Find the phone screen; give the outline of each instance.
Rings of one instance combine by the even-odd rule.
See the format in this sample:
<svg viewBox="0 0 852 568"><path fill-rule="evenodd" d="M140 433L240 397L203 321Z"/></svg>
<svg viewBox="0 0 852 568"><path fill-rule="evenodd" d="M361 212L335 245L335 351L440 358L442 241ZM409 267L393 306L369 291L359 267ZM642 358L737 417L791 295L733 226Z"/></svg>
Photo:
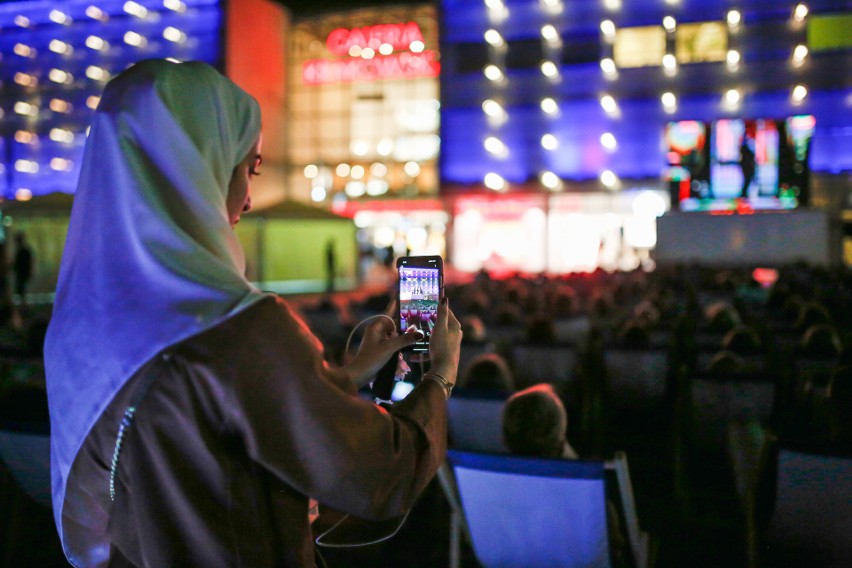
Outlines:
<svg viewBox="0 0 852 568"><path fill-rule="evenodd" d="M403 333L413 327L421 330L424 334L423 338L408 349L417 352L428 352L431 333L437 320L437 312L442 293L443 281L442 258L435 256L424 257L401 257L397 263L399 273L398 292L399 314L398 312L399 329Z"/></svg>

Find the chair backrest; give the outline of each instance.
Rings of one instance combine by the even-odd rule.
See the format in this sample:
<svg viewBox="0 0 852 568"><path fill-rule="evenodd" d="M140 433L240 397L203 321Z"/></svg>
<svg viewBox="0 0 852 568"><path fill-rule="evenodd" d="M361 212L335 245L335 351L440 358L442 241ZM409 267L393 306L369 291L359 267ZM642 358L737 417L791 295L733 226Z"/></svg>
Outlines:
<svg viewBox="0 0 852 568"><path fill-rule="evenodd" d="M817 566L825 568L847 566L852 558L852 541L849 537L852 532L852 457L819 455L781 449L778 460L777 496L774 511L766 536L767 566Z"/></svg>
<svg viewBox="0 0 852 568"><path fill-rule="evenodd" d="M519 568L559 567L608 568L610 564L606 511L605 476L604 461L553 460L467 453L451 450L448 454L465 519L477 558L484 567Z"/></svg>
<svg viewBox="0 0 852 568"><path fill-rule="evenodd" d="M668 352L663 349L628 350L624 349L605 348L603 352L607 375L609 400L615 410L633 409L642 410L661 411L665 402L666 388L666 380L668 369Z"/></svg>
<svg viewBox="0 0 852 568"><path fill-rule="evenodd" d="M0 460L24 492L37 502L47 507L51 507L50 452L50 440L48 434L0 429Z"/></svg>
<svg viewBox="0 0 852 568"><path fill-rule="evenodd" d="M736 376L727 377L711 375L695 375L691 380L692 404L692 422L693 442L699 446L704 446L714 450L722 450L725 446L728 423L734 420L757 420L765 424L769 421L775 403L776 385L770 378L763 375Z"/></svg>
<svg viewBox="0 0 852 568"><path fill-rule="evenodd" d="M515 375L516 385L519 389L535 384L544 382L565 386L569 386L577 376L575 369L579 361L577 346L572 344L551 344L543 345L527 343L519 343L512 346L511 351L511 357Z"/></svg>
<svg viewBox="0 0 852 568"><path fill-rule="evenodd" d="M454 448L469 451L489 453L508 453L502 441L502 411L508 394L479 393L457 389L448 401L448 426L450 445Z"/></svg>

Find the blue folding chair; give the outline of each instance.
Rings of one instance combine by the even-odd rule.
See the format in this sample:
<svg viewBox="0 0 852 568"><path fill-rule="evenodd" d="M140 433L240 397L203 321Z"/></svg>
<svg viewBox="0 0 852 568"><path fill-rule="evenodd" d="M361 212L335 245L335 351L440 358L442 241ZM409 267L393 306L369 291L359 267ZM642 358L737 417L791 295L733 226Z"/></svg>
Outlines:
<svg viewBox="0 0 852 568"><path fill-rule="evenodd" d="M458 566L461 534L465 527L479 562L486 568L542 568L549 567L572 568L607 568L611 565L607 522L606 469L614 469L619 487L618 498L626 524L625 530L637 567L645 568L647 556L647 537L639 531L625 459L622 453L615 462L540 459L501 455L479 454L450 450L447 457L454 476L454 489L444 470L441 480L449 495L457 495L458 499L449 498L453 511L450 566Z"/></svg>
<svg viewBox="0 0 852 568"><path fill-rule="evenodd" d="M778 458L777 494L774 511L763 544L765 566L803 566L827 568L848 567L852 556L852 541L849 537L852 532L852 457L814 454L782 449Z"/></svg>
<svg viewBox="0 0 852 568"><path fill-rule="evenodd" d="M458 389L448 401L448 429L450 446L456 449L488 453L508 453L502 441L502 411L509 393L487 393Z"/></svg>

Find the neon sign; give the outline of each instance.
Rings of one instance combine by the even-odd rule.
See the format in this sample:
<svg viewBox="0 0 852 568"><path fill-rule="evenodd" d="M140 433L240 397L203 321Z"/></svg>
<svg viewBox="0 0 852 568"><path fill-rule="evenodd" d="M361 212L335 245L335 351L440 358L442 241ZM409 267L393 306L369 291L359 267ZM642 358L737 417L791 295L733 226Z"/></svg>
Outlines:
<svg viewBox="0 0 852 568"><path fill-rule="evenodd" d="M395 51L408 50L411 43L417 41L425 43L420 29L417 23L410 22L405 24L385 24L352 29L339 28L331 32L327 38L326 43L328 49L333 55L342 56L349 55L352 47L379 49L382 44L390 44Z"/></svg>
<svg viewBox="0 0 852 568"><path fill-rule="evenodd" d="M339 57L334 59L314 59L304 62L302 72L303 83L312 86L324 84L356 82L367 82L390 79L408 79L439 76L440 66L437 51L424 49L425 43L419 25L413 21L403 24L384 24L351 29L337 28L328 35L326 45L330 53Z"/></svg>

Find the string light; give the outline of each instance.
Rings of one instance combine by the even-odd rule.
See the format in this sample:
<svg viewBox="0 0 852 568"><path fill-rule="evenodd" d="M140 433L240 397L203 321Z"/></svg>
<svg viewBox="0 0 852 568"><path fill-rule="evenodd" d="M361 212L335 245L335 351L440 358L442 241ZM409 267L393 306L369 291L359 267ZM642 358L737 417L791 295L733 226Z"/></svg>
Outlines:
<svg viewBox="0 0 852 568"><path fill-rule="evenodd" d="M540 69L542 74L549 78L554 78L559 75L559 71L557 67L554 62L550 61L545 61L541 63Z"/></svg>
<svg viewBox="0 0 852 568"><path fill-rule="evenodd" d="M143 18L147 17L148 11L145 7L131 0L128 1L123 4L123 10L127 13L139 18Z"/></svg>
<svg viewBox="0 0 852 568"><path fill-rule="evenodd" d="M37 78L33 75L27 73L21 72L16 72L13 79L16 84L26 87L32 87L36 86L38 82Z"/></svg>
<svg viewBox="0 0 852 568"><path fill-rule="evenodd" d="M65 71L55 68L49 70L48 76L49 80L56 83L61 84L70 84L73 80L73 76L69 73Z"/></svg>
<svg viewBox="0 0 852 568"><path fill-rule="evenodd" d="M493 29L488 29L484 34L484 38L486 42L494 47L499 47L504 46L505 42L501 34L497 30Z"/></svg>
<svg viewBox="0 0 852 568"><path fill-rule="evenodd" d="M344 178L349 176L351 172L351 168L349 164L345 163L341 163L336 167L335 172L338 177Z"/></svg>
<svg viewBox="0 0 852 568"><path fill-rule="evenodd" d="M729 68L733 69L737 68L740 62L741 58L740 53L736 50L731 49L727 51L726 58L726 63Z"/></svg>
<svg viewBox="0 0 852 568"><path fill-rule="evenodd" d="M132 46L137 47L143 46L146 42L145 38L137 32L129 31L125 33L123 38L125 43Z"/></svg>
<svg viewBox="0 0 852 568"><path fill-rule="evenodd" d="M496 173L490 172L484 176L484 185L489 189L496 191L502 191L507 189L507 185L506 181L503 177Z"/></svg>
<svg viewBox="0 0 852 568"><path fill-rule="evenodd" d="M27 188L18 188L15 193L15 199L19 201L27 201L31 200L33 195L31 190Z"/></svg>
<svg viewBox="0 0 852 568"><path fill-rule="evenodd" d="M91 49L98 51L102 51L108 48L107 42L103 39L99 37L94 35L89 35L85 41L85 45Z"/></svg>
<svg viewBox="0 0 852 568"><path fill-rule="evenodd" d="M740 92L736 89L731 89L725 92L724 98L724 102L726 107L733 108L737 107L740 103L742 97Z"/></svg>
<svg viewBox="0 0 852 568"><path fill-rule="evenodd" d="M368 47L364 47L361 51L361 58L367 60L371 59L375 57L375 50L372 48Z"/></svg>
<svg viewBox="0 0 852 568"><path fill-rule="evenodd" d="M559 40L559 34L555 27L550 24L546 24L541 29L541 34L542 38L551 43L555 42Z"/></svg>
<svg viewBox="0 0 852 568"><path fill-rule="evenodd" d="M304 169L304 176L309 179L313 179L317 176L319 172L319 168L313 164L308 164Z"/></svg>
<svg viewBox="0 0 852 568"><path fill-rule="evenodd" d="M557 102L552 98L549 97L541 99L540 106L543 112L550 115L554 115L558 113L559 109Z"/></svg>
<svg viewBox="0 0 852 568"><path fill-rule="evenodd" d="M50 110L60 113L65 113L70 112L72 106L66 101L58 98L54 98L50 100L49 106Z"/></svg>
<svg viewBox="0 0 852 568"><path fill-rule="evenodd" d="M38 163L32 160L19 159L15 161L14 167L16 171L24 173L34 174L39 171L39 167Z"/></svg>
<svg viewBox="0 0 852 568"><path fill-rule="evenodd" d="M796 22L800 22L804 21L808 14L809 10L807 6L803 3L799 3L795 8L793 13L793 17Z"/></svg>
<svg viewBox="0 0 852 568"><path fill-rule="evenodd" d="M50 162L50 168L55 171L70 171L73 167L73 163L69 160L57 157L53 157Z"/></svg>
<svg viewBox="0 0 852 568"><path fill-rule="evenodd" d="M393 53L393 47L391 44L387 43L382 43L379 47L379 53L382 55L389 55ZM420 42L418 39L418 44L423 42ZM412 44L414 43L413 41Z"/></svg>
<svg viewBox="0 0 852 568"><path fill-rule="evenodd" d="M415 161L409 161L404 164L403 169L406 174L410 177L414 178L418 176L421 172L421 168L420 164Z"/></svg>
<svg viewBox="0 0 852 568"><path fill-rule="evenodd" d="M73 48L67 43L57 39L52 39L49 44L49 50L55 53L62 54L70 54L73 52Z"/></svg>
<svg viewBox="0 0 852 568"><path fill-rule="evenodd" d="M94 95L90 95L92 96L87 97L86 104L87 107L93 110L97 108L99 104L100 100L100 97Z"/></svg>
<svg viewBox="0 0 852 568"><path fill-rule="evenodd" d="M617 142L615 137L611 132L606 132L601 135L600 140L601 145L607 150L611 152L617 149Z"/></svg>
<svg viewBox="0 0 852 568"><path fill-rule="evenodd" d="M22 101L17 101L14 105L13 109L15 113L26 116L34 117L38 115L38 107L29 103Z"/></svg>
<svg viewBox="0 0 852 568"><path fill-rule="evenodd" d="M562 183L560 179L554 172L550 171L543 171L540 175L540 180L543 185L550 190L554 191L559 189L561 187Z"/></svg>
<svg viewBox="0 0 852 568"><path fill-rule="evenodd" d="M73 143L75 138L74 133L66 129L60 128L52 128L49 133L49 137L52 141L65 143L68 144Z"/></svg>
<svg viewBox="0 0 852 568"><path fill-rule="evenodd" d="M105 21L108 19L108 15L99 8L93 5L91 5L86 8L85 13L87 16L95 20L101 21Z"/></svg>
<svg viewBox="0 0 852 568"><path fill-rule="evenodd" d="M352 179L360 180L364 177L365 173L365 168L360 165L356 165L351 168L350 175Z"/></svg>
<svg viewBox="0 0 852 568"><path fill-rule="evenodd" d="M168 26L163 30L162 34L165 39L172 42L176 43L180 43L186 40L186 35L180 30L172 26Z"/></svg>
<svg viewBox="0 0 852 568"><path fill-rule="evenodd" d="M183 13L186 9L186 4L179 0L163 0L163 6L170 10L180 13Z"/></svg>
<svg viewBox="0 0 852 568"><path fill-rule="evenodd" d="M55 23L63 25L67 25L71 23L71 17L59 10L54 9L49 13L48 18Z"/></svg>
<svg viewBox="0 0 852 568"><path fill-rule="evenodd" d="M552 134L546 134L541 137L541 145L545 150L552 151L556 150L559 146L557 138Z"/></svg>
<svg viewBox="0 0 852 568"><path fill-rule="evenodd" d="M616 74L617 72L616 64L612 58L607 57L600 60L600 66L602 70L605 75L610 76Z"/></svg>
<svg viewBox="0 0 852 568"><path fill-rule="evenodd" d="M28 28L30 24L30 19L25 16L21 15L17 15L14 19L14 23L18 26L24 28Z"/></svg>
<svg viewBox="0 0 852 568"><path fill-rule="evenodd" d="M796 85L793 89L791 94L792 100L796 103L803 101L807 97L808 91L806 87L802 85Z"/></svg>
<svg viewBox="0 0 852 568"><path fill-rule="evenodd" d="M485 77L491 81L499 81L503 79L504 75L498 66L492 64L485 67L484 72Z"/></svg>
<svg viewBox="0 0 852 568"><path fill-rule="evenodd" d="M662 59L662 65L664 69L668 74L672 74L676 71L677 67L677 63L675 55L669 53L664 55Z"/></svg>
<svg viewBox="0 0 852 568"><path fill-rule="evenodd" d="M671 92L666 92L661 95L661 101L666 112L672 112L675 110L677 103L677 97Z"/></svg>
<svg viewBox="0 0 852 568"><path fill-rule="evenodd" d="M612 41L615 37L616 33L616 29L615 25L612 21L607 19L602 21L600 25L600 29L604 37L608 41Z"/></svg>
<svg viewBox="0 0 852 568"><path fill-rule="evenodd" d="M16 43L13 49L14 53L22 57L35 57L36 53L36 50L25 44L21 43Z"/></svg>
<svg viewBox="0 0 852 568"><path fill-rule="evenodd" d="M109 72L102 68L97 66L92 65L87 67L86 72L87 77L96 81L107 81L110 77Z"/></svg>
<svg viewBox="0 0 852 568"><path fill-rule="evenodd" d="M792 59L794 65L799 66L803 64L807 57L809 53L808 47L802 44L798 44L794 49Z"/></svg>
<svg viewBox="0 0 852 568"><path fill-rule="evenodd" d="M31 132L23 130L19 130L15 132L14 139L17 142L23 144L33 144L38 142L38 136Z"/></svg>
<svg viewBox="0 0 852 568"><path fill-rule="evenodd" d="M664 29L669 32L673 32L676 27L676 21L674 17L670 16L665 16L662 22Z"/></svg>
<svg viewBox="0 0 852 568"><path fill-rule="evenodd" d="M493 136L489 136L484 140L483 145L487 152L493 155L498 156L506 156L508 153L508 149L506 145L498 138Z"/></svg>
<svg viewBox="0 0 852 568"><path fill-rule="evenodd" d="M729 27L734 28L740 25L742 18L741 13L737 10L729 10L727 13L726 20Z"/></svg>
<svg viewBox="0 0 852 568"><path fill-rule="evenodd" d="M606 113L611 114L616 112L618 107L616 102L614 98L610 95L603 95L600 99L601 106Z"/></svg>
<svg viewBox="0 0 852 568"><path fill-rule="evenodd" d="M491 99L486 99L482 104L482 108L484 113L488 116L494 118L503 118L506 116L506 112L500 104L495 101Z"/></svg>
<svg viewBox="0 0 852 568"><path fill-rule="evenodd" d="M604 170L600 175L600 180L602 184L606 187L611 189L615 187L617 183L618 179L615 173L610 170Z"/></svg>

